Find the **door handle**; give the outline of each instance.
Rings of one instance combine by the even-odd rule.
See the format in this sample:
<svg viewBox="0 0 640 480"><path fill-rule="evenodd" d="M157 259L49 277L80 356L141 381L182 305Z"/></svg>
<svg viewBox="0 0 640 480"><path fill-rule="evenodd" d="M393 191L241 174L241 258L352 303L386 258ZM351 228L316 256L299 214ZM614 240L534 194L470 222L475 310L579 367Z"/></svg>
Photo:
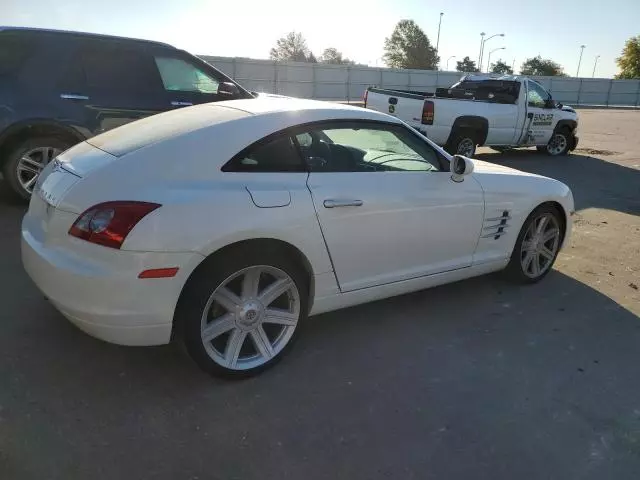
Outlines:
<svg viewBox="0 0 640 480"><path fill-rule="evenodd" d="M363 201L355 199L328 199L324 200L323 204L325 208L351 207L358 207L363 205Z"/></svg>
<svg viewBox="0 0 640 480"><path fill-rule="evenodd" d="M62 99L81 100L89 100L89 97L85 95L70 94L62 93L64 94L60 94L60 98Z"/></svg>
<svg viewBox="0 0 640 480"><path fill-rule="evenodd" d="M191 106L194 104L191 102L175 101L171 101L171 105L174 106Z"/></svg>

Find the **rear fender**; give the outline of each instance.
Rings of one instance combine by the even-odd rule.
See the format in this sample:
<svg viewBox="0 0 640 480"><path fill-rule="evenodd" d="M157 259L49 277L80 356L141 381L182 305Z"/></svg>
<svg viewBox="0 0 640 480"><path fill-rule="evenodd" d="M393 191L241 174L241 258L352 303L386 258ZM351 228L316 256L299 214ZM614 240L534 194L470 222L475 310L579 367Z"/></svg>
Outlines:
<svg viewBox="0 0 640 480"><path fill-rule="evenodd" d="M475 132L475 139L478 145L482 145L485 143L488 133L488 121L486 118L478 116L460 116L455 120L446 143L451 143L461 130L471 130Z"/></svg>

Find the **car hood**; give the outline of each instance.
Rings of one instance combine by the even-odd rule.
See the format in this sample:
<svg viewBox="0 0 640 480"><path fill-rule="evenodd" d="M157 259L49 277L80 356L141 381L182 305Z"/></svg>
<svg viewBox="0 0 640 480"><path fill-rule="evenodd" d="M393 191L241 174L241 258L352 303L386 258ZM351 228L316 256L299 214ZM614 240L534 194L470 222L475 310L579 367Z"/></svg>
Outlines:
<svg viewBox="0 0 640 480"><path fill-rule="evenodd" d="M474 164L474 173L486 173L495 174L516 175L520 176L541 177L540 175L530 173L522 171L501 165L496 164L476 159L472 159Z"/></svg>

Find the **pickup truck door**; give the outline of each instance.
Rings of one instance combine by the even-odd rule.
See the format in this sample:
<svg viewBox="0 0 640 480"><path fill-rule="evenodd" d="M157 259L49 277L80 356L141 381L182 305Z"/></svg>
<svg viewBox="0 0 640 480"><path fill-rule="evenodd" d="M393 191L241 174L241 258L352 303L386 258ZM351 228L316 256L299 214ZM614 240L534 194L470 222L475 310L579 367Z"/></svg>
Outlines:
<svg viewBox="0 0 640 480"><path fill-rule="evenodd" d="M470 266L482 226L484 202L482 189L472 177L458 184L451 180L448 161L427 142L403 125L380 122L353 121L349 122L327 122L309 127L296 135L304 157L311 169L308 185L341 291L345 292L463 268Z"/></svg>
<svg viewBox="0 0 640 480"><path fill-rule="evenodd" d="M557 119L554 119L554 109L550 108L546 108L546 101L550 98L550 94L541 86L537 83L531 80L527 80L527 112L533 114L533 119L529 125L528 119L525 125L529 126L526 138L526 144L533 145L546 145L549 141L553 132Z"/></svg>

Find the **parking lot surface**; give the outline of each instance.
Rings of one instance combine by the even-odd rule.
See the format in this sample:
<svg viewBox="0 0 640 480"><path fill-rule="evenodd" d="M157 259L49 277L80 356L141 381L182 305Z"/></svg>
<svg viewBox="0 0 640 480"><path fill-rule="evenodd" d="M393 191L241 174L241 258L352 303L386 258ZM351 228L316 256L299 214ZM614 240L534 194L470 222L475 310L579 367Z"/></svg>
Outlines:
<svg viewBox="0 0 640 480"><path fill-rule="evenodd" d="M19 253L19 225L25 207L10 202L3 184L0 198L0 480L63 479L432 479L636 479L640 470L640 140L640 111L580 110L580 148L567 158L552 158L527 150L498 154L482 148L478 158L561 179L573 189L578 211L573 238L544 282L533 286L512 286L496 276L483 277L311 318L294 349L277 367L254 379L227 383L202 374L178 347L130 348L107 345L76 330L40 294L23 271Z"/></svg>

